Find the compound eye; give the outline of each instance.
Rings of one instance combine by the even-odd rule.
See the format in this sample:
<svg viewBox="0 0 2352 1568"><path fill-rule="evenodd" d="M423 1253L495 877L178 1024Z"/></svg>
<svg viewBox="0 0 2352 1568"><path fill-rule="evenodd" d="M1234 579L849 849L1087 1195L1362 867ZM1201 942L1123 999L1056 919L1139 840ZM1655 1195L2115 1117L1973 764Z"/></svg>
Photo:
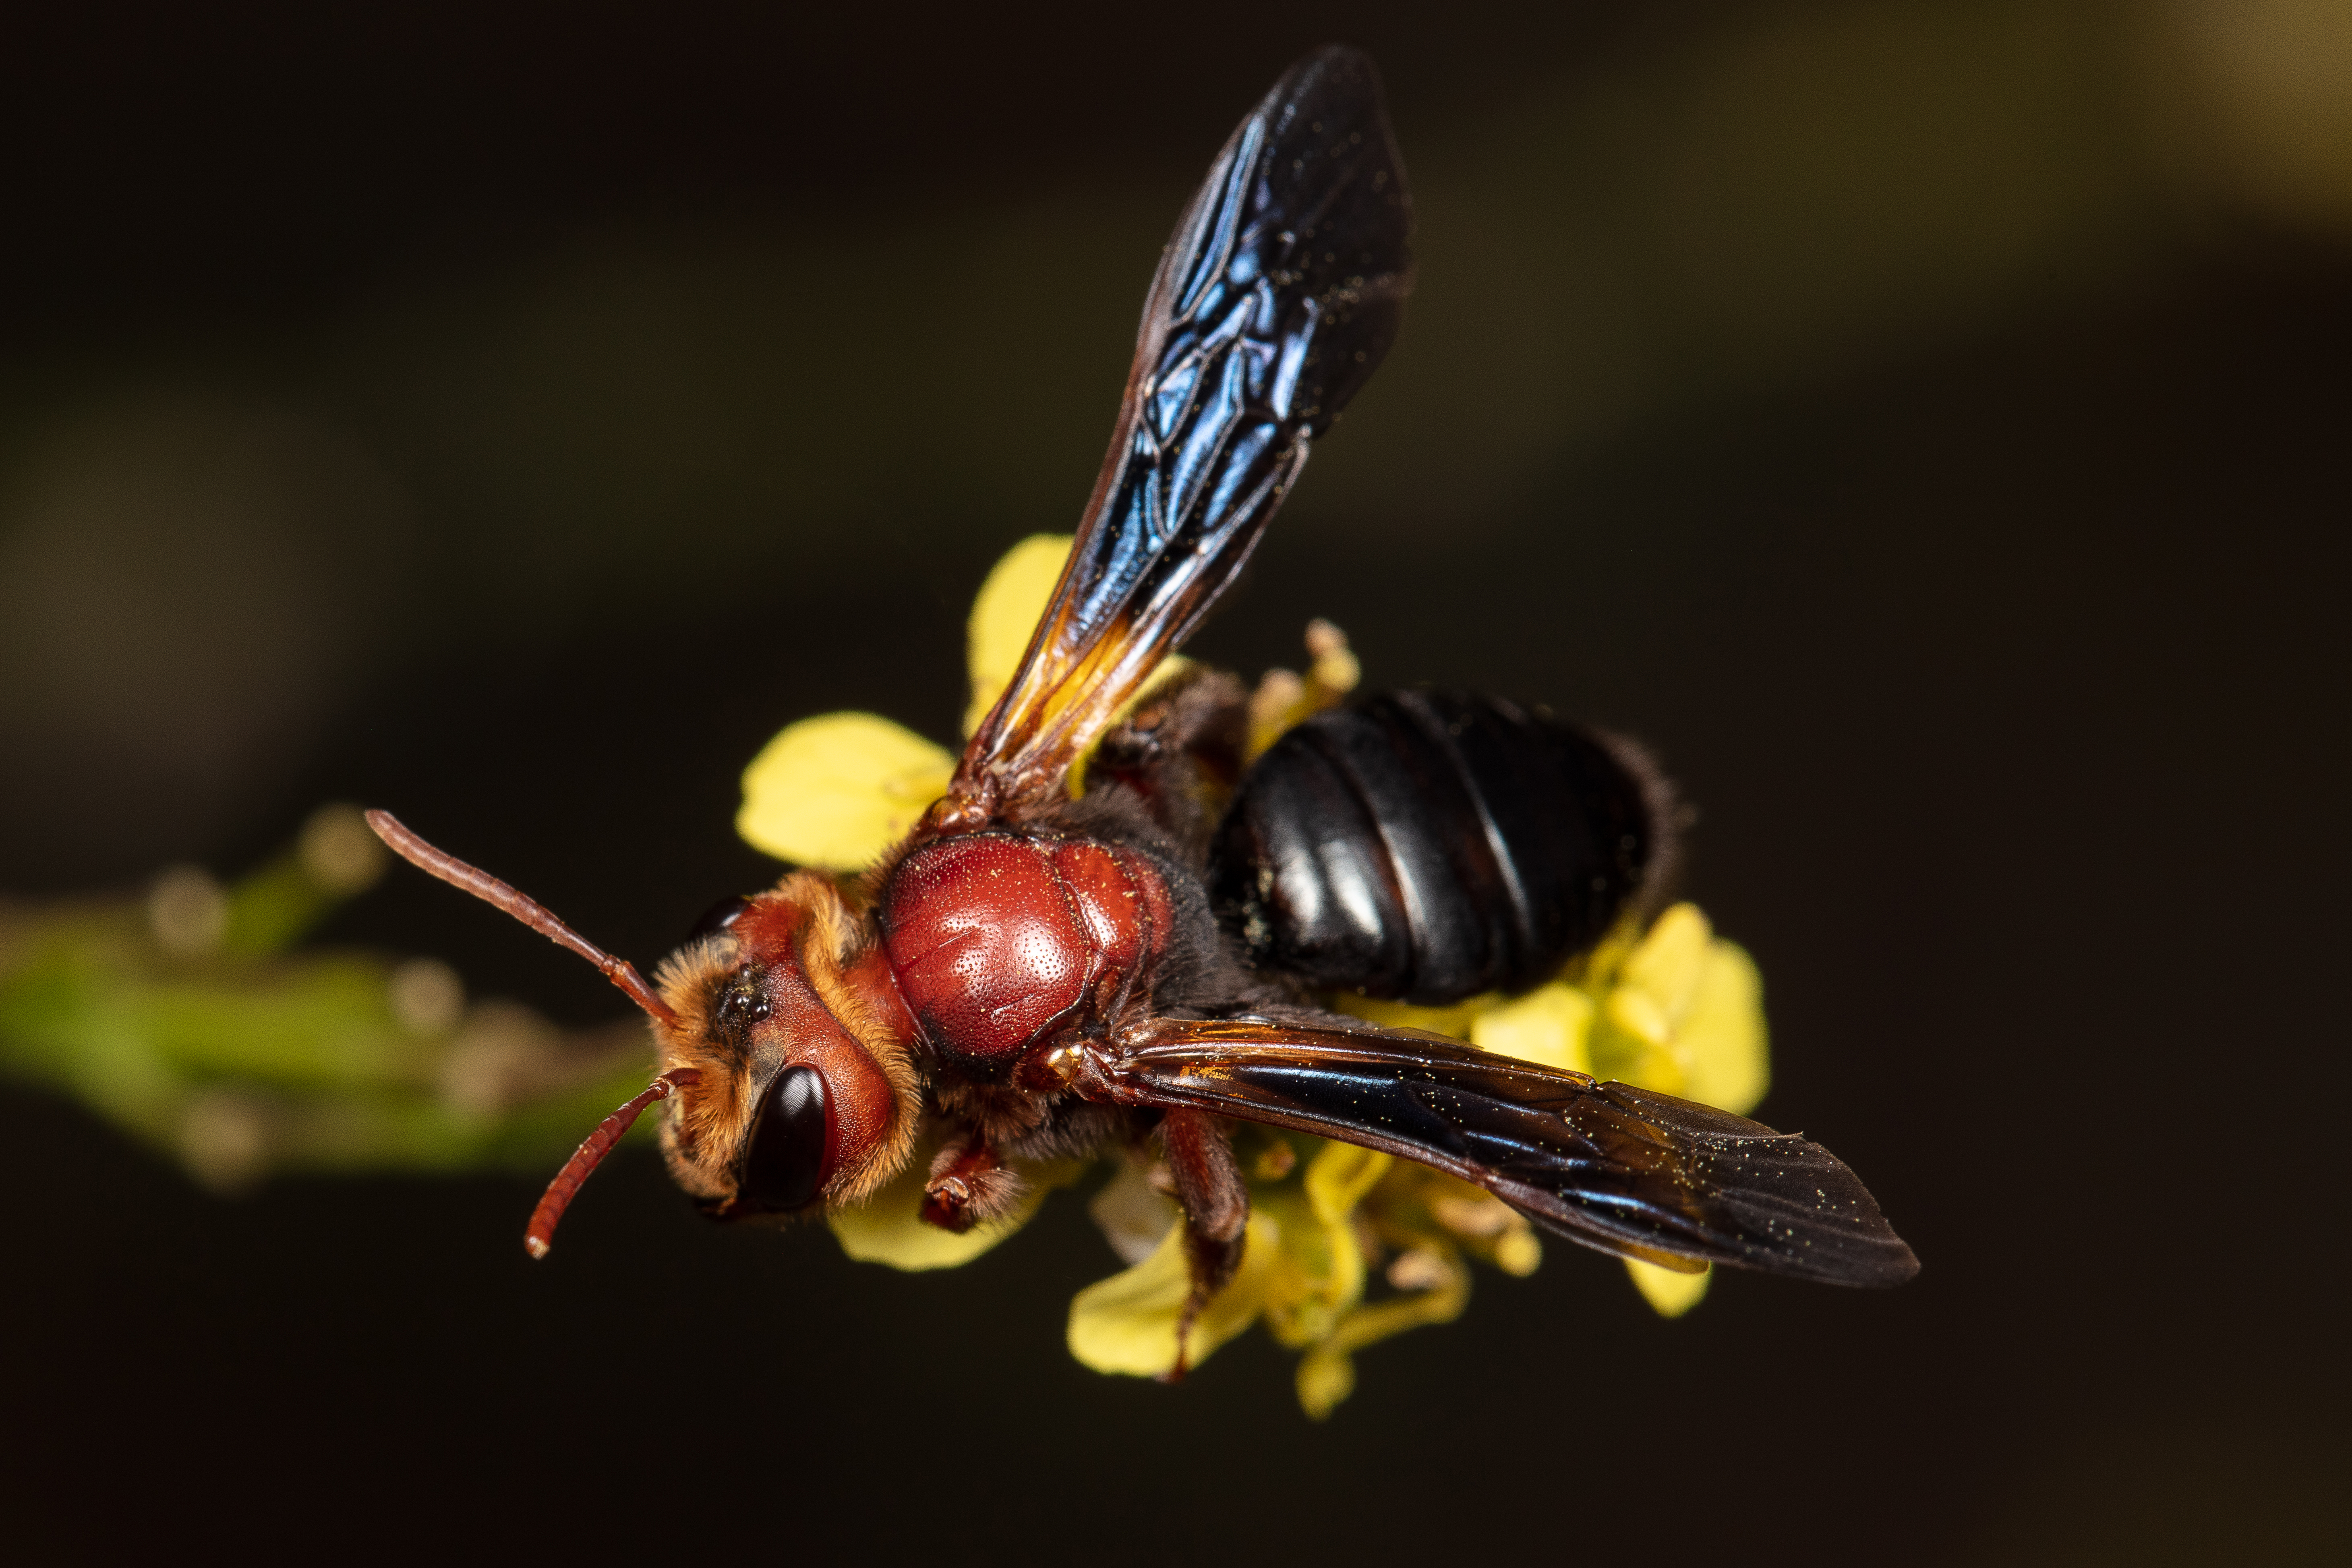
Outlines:
<svg viewBox="0 0 2352 1568"><path fill-rule="evenodd" d="M741 1196L751 1206L772 1212L799 1210L817 1195L827 1143L824 1083L816 1068L803 1064L787 1067L772 1082L762 1105L741 1184Z"/></svg>
<svg viewBox="0 0 2352 1568"><path fill-rule="evenodd" d="M686 938L687 942L693 942L719 934L731 927L751 901L748 897L734 896L722 900L709 910L697 921Z"/></svg>

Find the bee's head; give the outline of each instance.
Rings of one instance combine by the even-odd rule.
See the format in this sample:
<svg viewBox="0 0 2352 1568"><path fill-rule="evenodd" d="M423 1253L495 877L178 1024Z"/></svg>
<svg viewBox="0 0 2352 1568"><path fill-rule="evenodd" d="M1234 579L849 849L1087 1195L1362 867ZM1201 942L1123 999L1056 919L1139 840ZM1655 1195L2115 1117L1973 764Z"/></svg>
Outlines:
<svg viewBox="0 0 2352 1568"><path fill-rule="evenodd" d="M893 1026L894 999L882 990L836 887L822 875L790 875L772 891L720 905L657 973L657 986L673 1016L655 1019L666 1072L693 1072L664 1122L661 1142L673 1176L715 1216L731 1219L803 1212L816 1204L858 1202L903 1167L913 1141L921 1099L902 1023Z"/></svg>
<svg viewBox="0 0 2352 1568"><path fill-rule="evenodd" d="M872 949L858 948L856 928L836 886L815 873L793 873L769 892L721 905L659 970L657 990L628 963L609 956L518 890L428 845L386 813L369 812L367 820L390 847L422 868L492 903L593 963L652 1018L662 1064L652 1084L600 1124L550 1185L526 1231L526 1248L541 1257L575 1191L653 1100L675 1099L661 1135L672 1175L717 1218L788 1215L863 1200L905 1166L915 1139L922 1096L908 1047L914 1028Z"/></svg>

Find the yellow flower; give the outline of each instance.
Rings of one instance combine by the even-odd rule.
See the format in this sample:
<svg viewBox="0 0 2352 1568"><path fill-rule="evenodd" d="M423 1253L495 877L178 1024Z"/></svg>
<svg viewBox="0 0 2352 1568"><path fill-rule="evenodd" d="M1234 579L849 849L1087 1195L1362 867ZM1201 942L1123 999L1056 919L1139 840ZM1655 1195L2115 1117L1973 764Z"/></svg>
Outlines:
<svg viewBox="0 0 2352 1568"><path fill-rule="evenodd" d="M860 869L898 842L949 785L957 759L945 749L884 717L847 711L803 720L782 730L757 756L743 774L744 801L737 820L739 834L756 848L797 864L845 874ZM1018 543L997 563L982 584L968 623L967 658L971 695L963 727L967 735L977 728L1016 669L1069 552L1070 536L1035 535Z"/></svg>
<svg viewBox="0 0 2352 1568"><path fill-rule="evenodd" d="M1015 672L1069 554L1073 536L1040 534L1022 541L997 562L977 595L967 629L967 659L971 695L962 725L965 736L975 731Z"/></svg>
<svg viewBox="0 0 2352 1568"><path fill-rule="evenodd" d="M1236 1152L1252 1179L1253 1208L1240 1268L1192 1324L1184 1361L1196 1367L1255 1321L1301 1355L1297 1376L1301 1406L1320 1419L1353 1390L1355 1352L1402 1331L1458 1317L1467 1303L1473 1259L1520 1277L1540 1266L1542 1245L1526 1218L1471 1184L1350 1145L1244 1126L1236 1129ZM1341 996L1333 1005L1379 1024L1424 1028L1542 1065L1616 1079L1746 1113L1769 1086L1769 1050L1757 966L1692 904L1680 903L1643 928L1630 924L1554 980L1516 998L1488 994L1441 1010ZM956 759L946 750L877 715L848 713L804 720L781 732L747 770L740 831L754 847L799 863L844 873L861 868L893 845L947 787ZM1128 1163L1093 1201L1092 1213L1130 1267L1080 1291L1072 1302L1066 1341L1076 1360L1104 1373L1165 1376L1177 1363L1177 1329L1191 1284L1175 1211L1141 1165ZM919 1223L924 1159L866 1206L832 1216L833 1230L851 1257L908 1269L957 1267L1000 1243L1024 1224L1048 1189L1084 1173L1075 1163L1029 1169L1029 1197L1014 1216L959 1237ZM1069 552L1067 537L1038 535L1019 543L990 573L969 621L967 735L983 720L1017 667ZM1308 629L1308 673L1268 672L1251 702L1252 754L1355 685L1357 663L1338 630L1319 621ZM1661 1316L1678 1317L1703 1298L1711 1277L1627 1263L1633 1284Z"/></svg>
<svg viewBox="0 0 2352 1568"><path fill-rule="evenodd" d="M1591 995L1573 986L1555 982L1539 987L1518 999L1501 1002L1472 1014L1465 1033L1478 1047L1557 1068L1590 1074L1592 1070L1590 1042L1594 1008Z"/></svg>
<svg viewBox="0 0 2352 1568"><path fill-rule="evenodd" d="M744 801L737 820L738 832L755 848L795 863L841 873L860 868L912 829L930 803L947 792L955 760L946 750L883 717L854 712L824 715L793 723L771 741L743 774Z"/></svg>
<svg viewBox="0 0 2352 1568"><path fill-rule="evenodd" d="M1172 1226L1154 1251L1140 1263L1081 1290L1072 1301L1066 1339L1073 1357L1097 1372L1164 1377L1177 1362L1176 1329L1192 1285L1180 1226ZM1272 1215L1259 1211L1250 1215L1243 1260L1234 1278L1197 1318L1188 1337L1188 1363L1195 1367L1255 1321L1264 1307L1268 1282L1282 1247L1281 1227Z"/></svg>
<svg viewBox="0 0 2352 1568"><path fill-rule="evenodd" d="M1442 1215L1447 1204L1470 1218L1454 1220L1491 1242L1517 1233L1531 1242L1525 1222L1485 1193L1441 1174L1352 1145L1245 1128L1241 1136L1262 1145L1254 1162L1253 1206L1243 1264L1199 1317L1188 1342L1187 1364L1194 1366L1261 1317L1278 1343L1305 1352L1297 1374L1298 1397L1308 1414L1321 1419L1353 1389L1352 1352L1412 1327L1451 1320L1467 1304L1468 1282L1461 1234L1449 1232ZM1166 1376L1176 1364L1176 1335L1190 1288L1181 1228L1171 1216L1154 1251L1130 1268L1080 1292L1072 1303L1067 1343L1080 1363L1106 1373ZM1387 1300L1365 1304L1369 1246L1394 1257L1386 1276L1394 1291ZM1316 1151L1301 1166L1295 1152L1301 1143Z"/></svg>
<svg viewBox="0 0 2352 1568"><path fill-rule="evenodd" d="M1683 902L1664 912L1612 973L1592 967L1607 988L1592 1040L1592 1059L1599 1076L1623 1079L1744 1114L1760 1100L1769 1084L1769 1055L1758 970L1743 949L1714 936L1710 924L1696 906Z"/></svg>
<svg viewBox="0 0 2352 1568"><path fill-rule="evenodd" d="M1681 1316L1696 1305L1705 1295L1712 1277L1711 1270L1687 1274L1633 1259L1626 1259L1624 1265L1636 1289L1659 1315L1670 1319Z"/></svg>
<svg viewBox="0 0 2352 1568"><path fill-rule="evenodd" d="M746 769L737 831L754 848L800 865L846 875L865 868L904 837L948 787L957 761L947 750L886 718L845 711L800 721L777 734ZM1070 535L1037 535L1023 541L997 563L982 586L968 624L967 658L971 696L963 723L966 735L975 730L1014 674L1073 544ZM1186 666L1181 657L1164 660L1151 685Z"/></svg>

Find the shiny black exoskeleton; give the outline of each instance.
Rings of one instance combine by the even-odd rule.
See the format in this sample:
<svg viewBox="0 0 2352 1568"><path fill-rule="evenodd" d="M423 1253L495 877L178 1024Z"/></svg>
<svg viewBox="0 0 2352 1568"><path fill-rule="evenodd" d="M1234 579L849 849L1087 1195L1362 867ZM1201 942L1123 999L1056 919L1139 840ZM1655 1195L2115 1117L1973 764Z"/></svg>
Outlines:
<svg viewBox="0 0 2352 1568"><path fill-rule="evenodd" d="M1661 860L1665 829L1661 787L1630 750L1499 700L1466 693L1415 690L1389 693L1314 716L1285 734L1247 773L1218 833L1212 862L1212 892L1220 918L1244 945L1252 966L1294 974L1314 987L1440 1006L1487 990L1518 991L1540 983L1609 931Z"/></svg>

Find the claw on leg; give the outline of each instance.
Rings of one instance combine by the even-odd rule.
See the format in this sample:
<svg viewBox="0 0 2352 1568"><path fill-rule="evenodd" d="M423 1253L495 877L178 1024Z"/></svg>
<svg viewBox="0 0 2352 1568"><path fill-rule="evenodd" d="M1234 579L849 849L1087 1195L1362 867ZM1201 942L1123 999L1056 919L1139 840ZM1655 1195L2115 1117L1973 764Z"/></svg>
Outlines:
<svg viewBox="0 0 2352 1568"><path fill-rule="evenodd" d="M943 1146L934 1159L920 1211L922 1221L955 1234L966 1233L976 1225L1010 1214L1017 1207L1026 1185L1019 1173L1003 1163L993 1149L981 1140L966 1138L954 1140Z"/></svg>

